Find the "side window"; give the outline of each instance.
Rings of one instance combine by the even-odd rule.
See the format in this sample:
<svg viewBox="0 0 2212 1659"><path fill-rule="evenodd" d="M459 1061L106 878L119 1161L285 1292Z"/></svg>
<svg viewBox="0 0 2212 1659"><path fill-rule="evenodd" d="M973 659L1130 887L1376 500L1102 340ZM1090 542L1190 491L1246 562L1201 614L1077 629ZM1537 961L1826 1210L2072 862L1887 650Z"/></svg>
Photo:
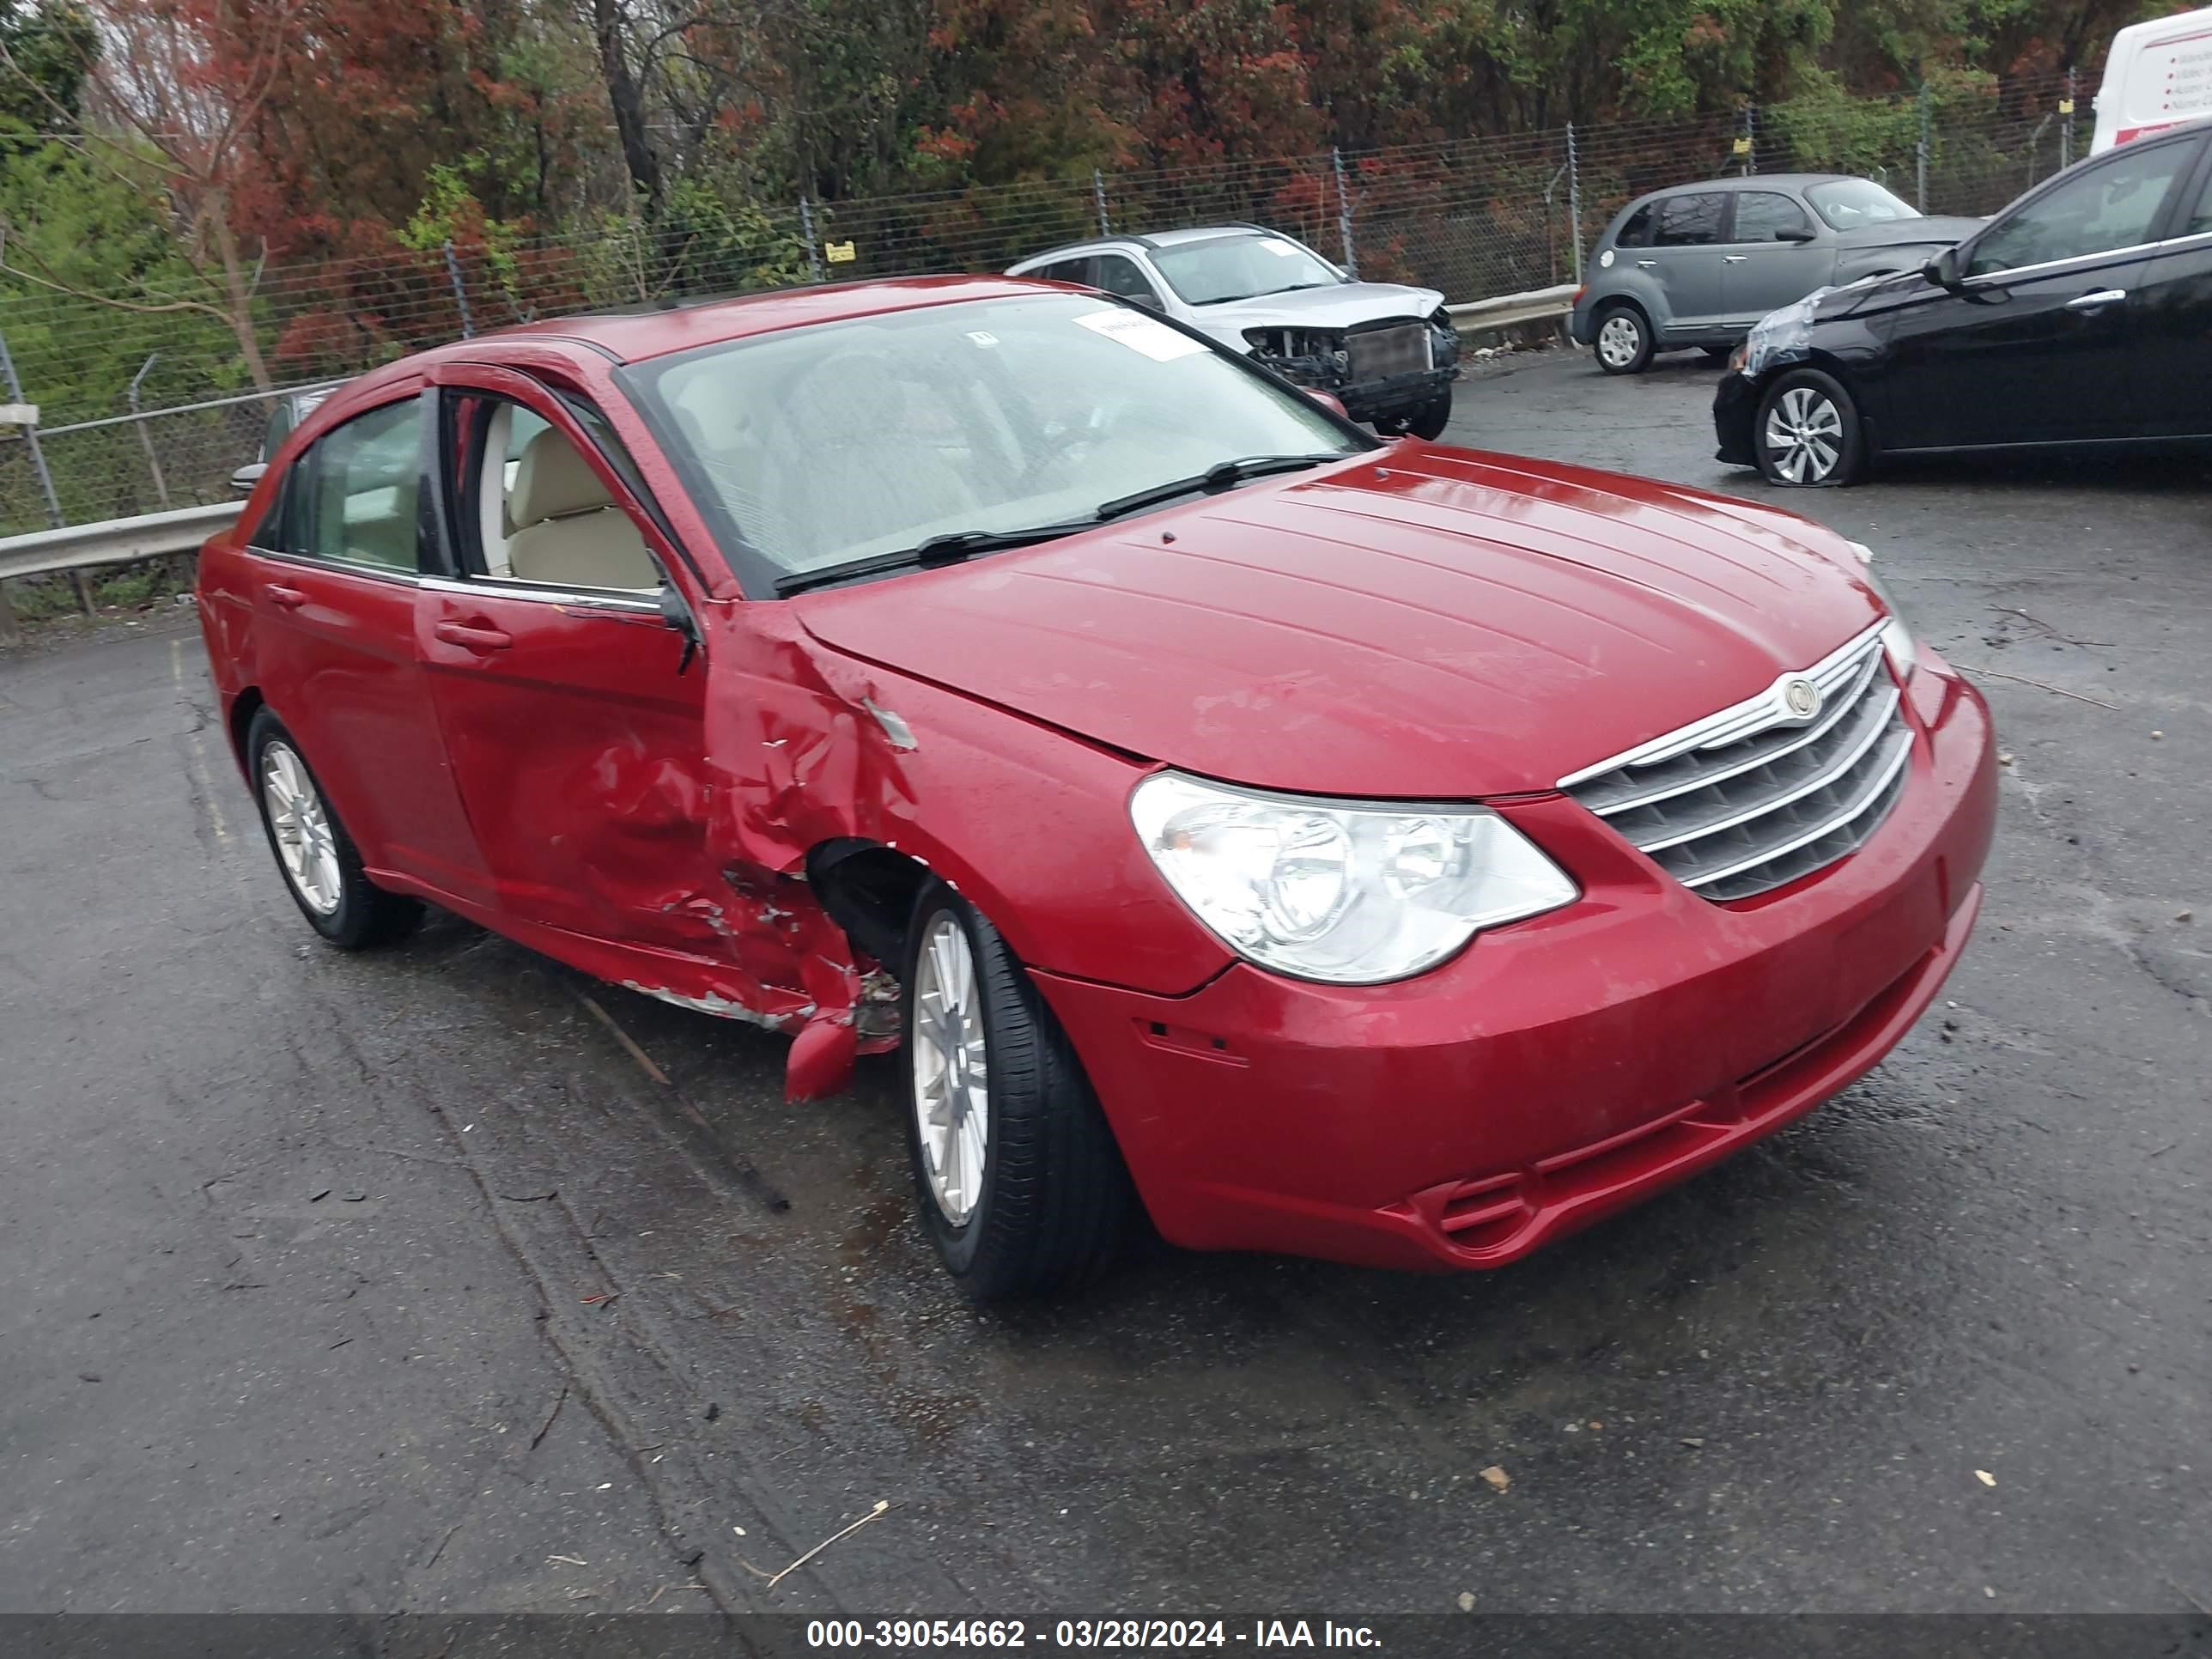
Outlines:
<svg viewBox="0 0 2212 1659"><path fill-rule="evenodd" d="M421 450L420 399L410 398L369 411L331 431L317 441L308 455L307 501L295 550L332 561L411 572L418 568L416 517ZM288 483L287 495L293 494L301 480L296 476Z"/></svg>
<svg viewBox="0 0 2212 1659"><path fill-rule="evenodd" d="M1736 194L1732 241L1738 243L1759 243L1811 238L1814 229L1806 210L1793 198L1775 191L1746 191Z"/></svg>
<svg viewBox="0 0 2212 1659"><path fill-rule="evenodd" d="M1629 217L1616 240L1616 246L1621 247L1641 247L1650 246L1654 225L1657 216L1657 204L1647 202Z"/></svg>
<svg viewBox="0 0 2212 1659"><path fill-rule="evenodd" d="M295 414L289 399L279 399L268 417L258 459L265 463L275 456L295 426Z"/></svg>
<svg viewBox="0 0 2212 1659"><path fill-rule="evenodd" d="M1993 226L1974 245L1968 275L1990 274L2138 246L2152 240L2161 208L2178 179L2196 155L2196 145L2170 143L2145 149L2124 149L2060 184Z"/></svg>
<svg viewBox="0 0 2212 1659"><path fill-rule="evenodd" d="M472 472L459 495L464 505L463 566L472 575L560 588L657 592L663 580L639 527L570 439L534 410L504 398L468 393L455 402L468 435L456 456ZM571 404L571 412L605 446L617 472L632 481L635 471L597 412Z"/></svg>
<svg viewBox="0 0 2212 1659"><path fill-rule="evenodd" d="M290 513L295 502L303 498L307 465L305 458L295 462L283 478L270 505L248 539L251 546L270 551L284 552L299 550L296 543L288 534Z"/></svg>
<svg viewBox="0 0 2212 1659"><path fill-rule="evenodd" d="M1097 285L1092 272L1093 261L1089 257L1057 261L1028 273L1037 279L1091 286Z"/></svg>
<svg viewBox="0 0 2212 1659"><path fill-rule="evenodd" d="M1161 307L1157 292L1133 261L1120 255L1100 255L1094 260L1097 274L1095 285L1107 292L1157 310Z"/></svg>
<svg viewBox="0 0 2212 1659"><path fill-rule="evenodd" d="M1707 246L1717 243L1727 206L1727 196L1718 191L1668 198L1659 203L1652 246Z"/></svg>

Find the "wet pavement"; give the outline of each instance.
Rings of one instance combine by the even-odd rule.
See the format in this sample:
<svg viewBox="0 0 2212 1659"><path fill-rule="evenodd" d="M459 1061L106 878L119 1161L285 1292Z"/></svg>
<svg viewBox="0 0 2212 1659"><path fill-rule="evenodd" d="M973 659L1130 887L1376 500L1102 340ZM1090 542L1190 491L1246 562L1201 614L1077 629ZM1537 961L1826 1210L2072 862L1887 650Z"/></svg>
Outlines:
<svg viewBox="0 0 2212 1659"><path fill-rule="evenodd" d="M829 1103L784 1104L781 1041L608 988L450 918L393 951L349 957L319 946L286 900L213 716L198 638L183 615L0 658L0 1610L769 1609L865 1613L1397 1612L1613 1610L2166 1610L2212 1602L2212 479L2198 462L1923 466L1790 501L1867 543L1923 636L1981 678L2011 757L1980 933L1942 1002L1878 1073L1800 1124L1689 1187L1489 1277L1417 1278L1148 1247L1082 1301L979 1315L947 1287L911 1221L893 1060ZM1454 441L1620 468L1766 498L1763 485L1710 461L1710 369L1695 356L1626 382L1550 354L1464 385ZM892 1507L771 1589L770 1574L883 1500Z"/></svg>

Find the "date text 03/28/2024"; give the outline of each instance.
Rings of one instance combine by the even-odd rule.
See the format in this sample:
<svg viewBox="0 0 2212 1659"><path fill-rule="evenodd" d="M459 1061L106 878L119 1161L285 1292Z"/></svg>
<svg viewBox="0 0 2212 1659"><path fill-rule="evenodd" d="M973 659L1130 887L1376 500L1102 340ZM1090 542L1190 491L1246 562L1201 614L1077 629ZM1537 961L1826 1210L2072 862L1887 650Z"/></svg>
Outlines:
<svg viewBox="0 0 2212 1659"><path fill-rule="evenodd" d="M1243 1627L1220 1620L1129 1619L1041 1621L968 1620L811 1620L805 1637L809 1648L884 1650L1042 1647L1087 1650L1220 1648L1234 1644L1255 1648L1380 1648L1381 1641L1369 1626L1301 1620L1255 1620Z"/></svg>

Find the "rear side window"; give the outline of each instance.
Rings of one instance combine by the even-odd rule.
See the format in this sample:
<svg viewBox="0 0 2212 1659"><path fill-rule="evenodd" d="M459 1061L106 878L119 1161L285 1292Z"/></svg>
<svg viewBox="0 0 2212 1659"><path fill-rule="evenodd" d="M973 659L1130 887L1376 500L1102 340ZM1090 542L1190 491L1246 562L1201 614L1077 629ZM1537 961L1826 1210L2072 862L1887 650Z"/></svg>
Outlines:
<svg viewBox="0 0 2212 1659"><path fill-rule="evenodd" d="M1792 198L1775 191L1750 191L1737 193L1732 240L1739 243L1769 242L1800 233L1809 238L1813 234L1813 225L1805 210Z"/></svg>
<svg viewBox="0 0 2212 1659"><path fill-rule="evenodd" d="M306 499L298 525L297 551L336 562L411 572L418 568L416 515L421 459L420 399L410 398L368 412L323 435L307 453Z"/></svg>
<svg viewBox="0 0 2212 1659"><path fill-rule="evenodd" d="M1647 202L1631 215L1616 239L1616 246L1622 247L1639 247L1650 246L1654 225L1657 216L1657 204Z"/></svg>
<svg viewBox="0 0 2212 1659"><path fill-rule="evenodd" d="M1724 193L1711 192L1668 198L1659 204L1652 246L1687 246L1712 245L1718 241L1728 202Z"/></svg>
<svg viewBox="0 0 2212 1659"><path fill-rule="evenodd" d="M1054 262L1030 271L1027 275L1035 278L1094 287L1097 285L1092 270L1093 262L1089 257Z"/></svg>

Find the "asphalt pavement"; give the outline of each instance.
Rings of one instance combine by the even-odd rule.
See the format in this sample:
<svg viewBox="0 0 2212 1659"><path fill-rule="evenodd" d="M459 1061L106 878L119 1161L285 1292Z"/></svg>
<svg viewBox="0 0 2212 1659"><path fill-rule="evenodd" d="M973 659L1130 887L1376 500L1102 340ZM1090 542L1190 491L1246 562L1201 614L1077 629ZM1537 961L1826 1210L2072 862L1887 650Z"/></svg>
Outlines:
<svg viewBox="0 0 2212 1659"><path fill-rule="evenodd" d="M1211 1612L2187 1610L2212 1602L2212 480L2201 461L1926 465L1788 502L1868 543L1921 635L1979 680L2009 757L1981 928L1942 1002L1879 1072L1795 1127L1659 1200L1496 1274L1419 1278L1149 1247L1083 1300L979 1315L943 1280L911 1218L893 1060L830 1103L785 1104L782 1041L604 987L451 918L392 951L349 957L319 945L288 902L216 721L198 639L183 612L0 657L0 1611L763 1608L805 1613ZM1467 382L1451 440L1772 497L1710 459L1710 368L1694 356L1624 382L1553 352ZM884 1513L771 1587L769 1576L881 1502Z"/></svg>

